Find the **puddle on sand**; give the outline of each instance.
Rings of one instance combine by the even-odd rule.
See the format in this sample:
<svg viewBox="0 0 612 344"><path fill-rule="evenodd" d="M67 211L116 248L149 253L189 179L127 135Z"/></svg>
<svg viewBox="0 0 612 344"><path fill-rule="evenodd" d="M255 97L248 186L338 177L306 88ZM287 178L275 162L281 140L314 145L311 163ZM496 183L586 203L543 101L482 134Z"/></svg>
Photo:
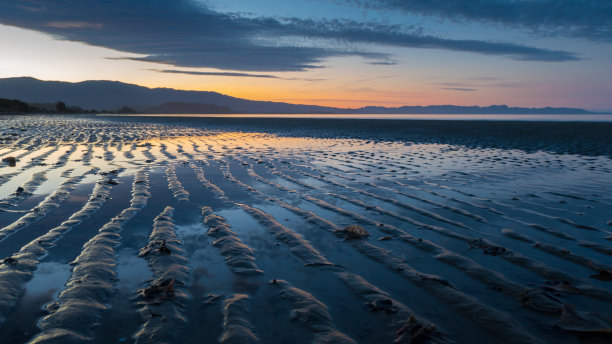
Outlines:
<svg viewBox="0 0 612 344"><path fill-rule="evenodd" d="M0 328L0 333L3 334L1 342L6 344L13 343L23 343L30 339L34 334L38 332L37 321L44 313L45 306L56 301L60 291L64 289L70 275L71 266L69 264L56 262L44 262L39 264L38 268L32 278L25 286L25 293L17 306L15 311Z"/></svg>
<svg viewBox="0 0 612 344"><path fill-rule="evenodd" d="M120 293L134 293L137 289L141 288L146 281L152 278L152 274L145 259L138 256L138 251L130 248L124 248L119 250L117 260L118 261L117 268L117 276L118 278L117 287Z"/></svg>
<svg viewBox="0 0 612 344"><path fill-rule="evenodd" d="M131 337L136 329L140 326L142 320L132 299L136 294L137 290L145 286L147 280L152 279L152 274L146 260L138 256L138 251L132 248L124 247L118 249L116 270L118 279L116 286L116 291L108 302L109 311L103 313L102 323L101 328L113 328L112 333L107 333L98 336L97 343L127 343L132 342Z"/></svg>

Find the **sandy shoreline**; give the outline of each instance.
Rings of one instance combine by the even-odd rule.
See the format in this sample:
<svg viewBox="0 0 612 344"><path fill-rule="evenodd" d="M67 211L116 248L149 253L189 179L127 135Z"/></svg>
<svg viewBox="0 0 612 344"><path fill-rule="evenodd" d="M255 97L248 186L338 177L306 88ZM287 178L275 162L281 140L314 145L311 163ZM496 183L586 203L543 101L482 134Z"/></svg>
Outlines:
<svg viewBox="0 0 612 344"><path fill-rule="evenodd" d="M0 333L7 343L135 342L230 343L365 343L456 342L560 343L603 342L609 339L612 284L612 123L493 122L215 118L57 117L5 116L0 129L0 158L16 157L15 167L4 162L0 168L0 269ZM349 225L360 225L369 235L356 238L343 230Z"/></svg>
<svg viewBox="0 0 612 344"><path fill-rule="evenodd" d="M612 123L599 122L496 121L432 120L352 119L284 118L254 118L244 117L236 118L214 117L144 117L148 121L156 123L168 123L193 127L204 127L216 130L272 133L285 136L297 136L331 138L358 138L366 140L408 141L418 143L436 143L465 145L471 147L478 147L508 149L519 149L531 152L542 150L560 154L605 155L612 156ZM119 120L114 117L103 117L110 120L137 122L143 117L121 116Z"/></svg>

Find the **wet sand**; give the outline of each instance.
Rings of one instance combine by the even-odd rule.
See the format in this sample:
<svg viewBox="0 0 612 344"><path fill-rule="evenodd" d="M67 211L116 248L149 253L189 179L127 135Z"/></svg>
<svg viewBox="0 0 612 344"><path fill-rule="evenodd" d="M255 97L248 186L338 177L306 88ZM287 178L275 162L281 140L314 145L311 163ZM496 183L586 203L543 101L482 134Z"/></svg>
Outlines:
<svg viewBox="0 0 612 344"><path fill-rule="evenodd" d="M0 158L15 157L16 163L3 162L0 170L0 333L4 343L216 343L549 343L609 343L612 328L612 123L421 121L311 119L7 116L0 118ZM358 225L368 234L347 232L348 225Z"/></svg>

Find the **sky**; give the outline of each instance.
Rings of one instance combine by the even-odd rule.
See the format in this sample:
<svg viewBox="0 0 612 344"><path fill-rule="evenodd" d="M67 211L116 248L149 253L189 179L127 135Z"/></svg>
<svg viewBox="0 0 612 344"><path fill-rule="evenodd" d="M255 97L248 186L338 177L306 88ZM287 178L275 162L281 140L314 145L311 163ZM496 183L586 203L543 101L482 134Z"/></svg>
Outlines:
<svg viewBox="0 0 612 344"><path fill-rule="evenodd" d="M76 81L93 80L115 80L150 87L166 87L188 90L214 91L242 98L341 107L423 105L487 105L500 104L528 107L577 107L600 111L612 111L612 1L600 0L172 0L0 0L0 78L29 76L44 80Z"/></svg>

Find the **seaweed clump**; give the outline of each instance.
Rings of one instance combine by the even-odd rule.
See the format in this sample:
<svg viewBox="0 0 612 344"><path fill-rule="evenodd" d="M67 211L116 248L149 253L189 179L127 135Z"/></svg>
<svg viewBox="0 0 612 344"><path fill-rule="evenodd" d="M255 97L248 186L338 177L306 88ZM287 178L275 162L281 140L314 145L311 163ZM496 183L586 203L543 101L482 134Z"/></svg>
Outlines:
<svg viewBox="0 0 612 344"><path fill-rule="evenodd" d="M138 290L137 293L141 296L146 299L151 299L156 298L160 300L164 300L171 299L175 296L175 278L168 278L166 279L161 279L154 281L151 285L146 288Z"/></svg>
<svg viewBox="0 0 612 344"><path fill-rule="evenodd" d="M341 231L346 237L346 239L362 239L367 238L370 234L362 227L358 225L351 225L344 227L345 228Z"/></svg>
<svg viewBox="0 0 612 344"><path fill-rule="evenodd" d="M395 344L440 343L449 343L441 335L441 334L435 326L430 324L424 325L411 316L401 328L396 331L396 337L394 341Z"/></svg>
<svg viewBox="0 0 612 344"><path fill-rule="evenodd" d="M17 159L14 157L10 156L2 159L2 163L3 162L7 163L10 167L15 167L16 165Z"/></svg>

